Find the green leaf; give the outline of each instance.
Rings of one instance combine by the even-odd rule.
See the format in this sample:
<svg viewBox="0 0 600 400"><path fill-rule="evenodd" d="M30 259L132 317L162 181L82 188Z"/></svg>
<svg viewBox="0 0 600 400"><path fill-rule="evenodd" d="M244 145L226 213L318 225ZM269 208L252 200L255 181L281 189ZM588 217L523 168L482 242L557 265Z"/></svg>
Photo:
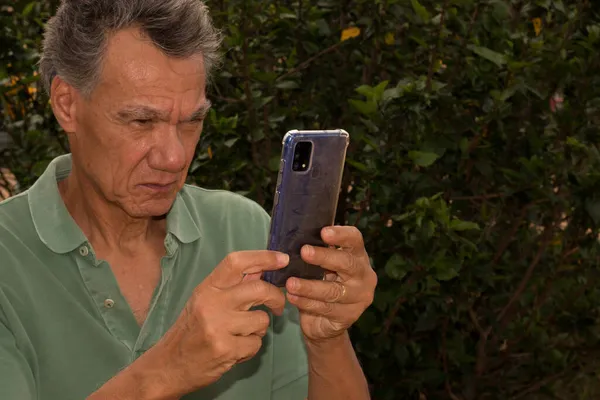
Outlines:
<svg viewBox="0 0 600 400"><path fill-rule="evenodd" d="M385 266L384 269L387 275L391 278L397 280L401 280L405 277L408 272L408 265L405 260L398 254L394 254L388 261Z"/></svg>
<svg viewBox="0 0 600 400"><path fill-rule="evenodd" d="M529 85L525 85L525 88L530 92L536 96L541 100L545 99L545 96L536 89Z"/></svg>
<svg viewBox="0 0 600 400"><path fill-rule="evenodd" d="M230 148L240 139L238 138L235 138L224 141L224 145L229 148Z"/></svg>
<svg viewBox="0 0 600 400"><path fill-rule="evenodd" d="M281 81L283 82L278 82L275 86L280 89L285 89L283 90L290 89L295 89L299 88L299 84L294 81Z"/></svg>
<svg viewBox="0 0 600 400"><path fill-rule="evenodd" d="M450 229L456 231L476 230L480 229L478 224L473 222L455 219L450 222Z"/></svg>
<svg viewBox="0 0 600 400"><path fill-rule="evenodd" d="M349 99L349 103L362 114L366 116L370 116L377 112L377 104L374 102L367 102L359 100Z"/></svg>
<svg viewBox="0 0 600 400"><path fill-rule="evenodd" d="M408 37L413 40L422 47L427 48L428 46L427 42L422 39L422 38L412 35Z"/></svg>
<svg viewBox="0 0 600 400"><path fill-rule="evenodd" d="M318 19L315 24L318 30L320 36L327 36L331 35L331 31L329 26L326 20L322 19Z"/></svg>
<svg viewBox="0 0 600 400"><path fill-rule="evenodd" d="M389 83L390 82L386 80L384 81L383 81L373 88L373 94L374 100L379 101L381 100L386 89Z"/></svg>
<svg viewBox="0 0 600 400"><path fill-rule="evenodd" d="M297 15L292 13L281 13L280 16L281 19L297 19Z"/></svg>
<svg viewBox="0 0 600 400"><path fill-rule="evenodd" d="M415 151L410 151L408 154L409 158L417 165L423 167L428 167L432 165L439 157L436 153L429 152Z"/></svg>
<svg viewBox="0 0 600 400"><path fill-rule="evenodd" d="M586 149L586 145L580 142L577 138L570 136L569 135L566 139L566 144L573 147L580 149Z"/></svg>
<svg viewBox="0 0 600 400"><path fill-rule="evenodd" d="M421 230L421 234L422 234L424 238L429 239L432 237L435 232L436 225L433 221L429 220L430 221L426 221L426 223L422 225Z"/></svg>
<svg viewBox="0 0 600 400"><path fill-rule="evenodd" d="M26 17L31 13L37 2L38 1L35 1L28 3L24 8L21 14L22 14L23 17Z"/></svg>
<svg viewBox="0 0 600 400"><path fill-rule="evenodd" d="M356 92L368 98L370 98L372 97L374 92L374 88L368 85L361 85L355 89Z"/></svg>
<svg viewBox="0 0 600 400"><path fill-rule="evenodd" d="M506 89L499 95L498 99L503 102L505 102L509 99L520 89L520 85L514 85Z"/></svg>
<svg viewBox="0 0 600 400"><path fill-rule="evenodd" d="M431 85L432 90L433 92L437 92L447 86L447 84L440 82L436 80L432 80Z"/></svg>
<svg viewBox="0 0 600 400"><path fill-rule="evenodd" d="M395 99L401 97L403 93L402 92L400 88L396 87L388 89L386 89L383 94L382 101L387 101Z"/></svg>
<svg viewBox="0 0 600 400"><path fill-rule="evenodd" d="M424 6L420 4L418 0L411 0L412 5L413 9L415 12L423 22L428 22L431 18L430 14Z"/></svg>
<svg viewBox="0 0 600 400"><path fill-rule="evenodd" d="M361 122L369 129L369 132L374 133L380 132L378 126L371 121L371 120L363 118L360 118ZM375 149L377 149L377 147L375 146L371 146Z"/></svg>
<svg viewBox="0 0 600 400"><path fill-rule="evenodd" d="M262 108L263 107L269 103L273 100L274 96L267 96L261 99L260 100L258 108Z"/></svg>
<svg viewBox="0 0 600 400"><path fill-rule="evenodd" d="M435 278L440 281L447 281L452 279L458 276L458 272L454 269L450 267L449 267L438 270L437 270L435 274Z"/></svg>
<svg viewBox="0 0 600 400"><path fill-rule="evenodd" d="M363 172L365 172L369 169L368 168L365 164L355 161L351 159L346 159L346 162L350 165L359 170Z"/></svg>
<svg viewBox="0 0 600 400"><path fill-rule="evenodd" d="M416 213L415 211L411 211L406 213L405 213L398 216L393 216L392 219L396 222L400 222L406 219L415 215Z"/></svg>
<svg viewBox="0 0 600 400"><path fill-rule="evenodd" d="M502 54L489 49L489 48L478 46L473 45L469 45L468 48L481 57L496 64L499 67L501 67L507 63L507 59L505 55Z"/></svg>

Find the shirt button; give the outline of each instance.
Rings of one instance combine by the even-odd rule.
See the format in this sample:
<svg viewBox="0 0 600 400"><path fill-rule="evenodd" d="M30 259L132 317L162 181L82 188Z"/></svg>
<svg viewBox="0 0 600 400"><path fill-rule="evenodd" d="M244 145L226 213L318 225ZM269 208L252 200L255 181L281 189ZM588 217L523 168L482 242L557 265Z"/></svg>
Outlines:
<svg viewBox="0 0 600 400"><path fill-rule="evenodd" d="M106 299L104 302L104 304L105 308L109 308L109 309L114 307L114 300L110 299Z"/></svg>
<svg viewBox="0 0 600 400"><path fill-rule="evenodd" d="M79 252L81 256L85 257L89 254L89 250L87 246L84 245L79 248Z"/></svg>

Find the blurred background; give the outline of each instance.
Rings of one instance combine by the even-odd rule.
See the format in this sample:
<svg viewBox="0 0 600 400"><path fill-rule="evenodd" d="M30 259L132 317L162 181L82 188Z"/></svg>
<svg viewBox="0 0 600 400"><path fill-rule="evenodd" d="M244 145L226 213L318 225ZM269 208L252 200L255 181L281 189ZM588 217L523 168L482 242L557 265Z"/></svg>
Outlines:
<svg viewBox="0 0 600 400"><path fill-rule="evenodd" d="M352 135L336 222L360 227L380 281L374 303L350 332L376 399L600 399L600 287L600 151L600 8L597 0L253 0L213 0L207 2L225 35L225 61L208 90L215 107L209 115L188 182L202 186L236 191L255 200L270 212L283 134L290 129L344 128ZM0 197L7 197L28 189L54 157L68 151L67 141L53 117L36 71L43 28L59 1L3 1L0 11Z"/></svg>

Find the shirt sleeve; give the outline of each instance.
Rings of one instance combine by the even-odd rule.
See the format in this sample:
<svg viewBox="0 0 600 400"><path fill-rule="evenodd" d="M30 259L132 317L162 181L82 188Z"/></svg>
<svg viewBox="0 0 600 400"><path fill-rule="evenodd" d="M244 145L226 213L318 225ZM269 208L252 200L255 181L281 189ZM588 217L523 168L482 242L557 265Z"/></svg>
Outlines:
<svg viewBox="0 0 600 400"><path fill-rule="evenodd" d="M6 399L32 400L36 399L36 394L34 378L30 367L22 353L18 349L13 335L0 318L0 398Z"/></svg>

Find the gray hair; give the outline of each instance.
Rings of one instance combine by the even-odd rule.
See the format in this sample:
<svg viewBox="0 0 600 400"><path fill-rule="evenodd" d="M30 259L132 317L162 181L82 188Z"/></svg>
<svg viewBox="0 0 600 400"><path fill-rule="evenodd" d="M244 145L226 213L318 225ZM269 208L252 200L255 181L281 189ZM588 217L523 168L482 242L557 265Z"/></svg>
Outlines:
<svg viewBox="0 0 600 400"><path fill-rule="evenodd" d="M43 44L43 51L39 66L41 78L45 88L49 93L53 78L57 75L84 94L89 96L99 79L102 62L109 35L123 29L131 27L139 27L142 33L150 39L153 44L168 56L176 58L186 58L196 55L202 55L207 78L220 60L219 49L221 42L221 34L214 26L206 6L202 0L62 0L56 14L47 22Z"/></svg>

